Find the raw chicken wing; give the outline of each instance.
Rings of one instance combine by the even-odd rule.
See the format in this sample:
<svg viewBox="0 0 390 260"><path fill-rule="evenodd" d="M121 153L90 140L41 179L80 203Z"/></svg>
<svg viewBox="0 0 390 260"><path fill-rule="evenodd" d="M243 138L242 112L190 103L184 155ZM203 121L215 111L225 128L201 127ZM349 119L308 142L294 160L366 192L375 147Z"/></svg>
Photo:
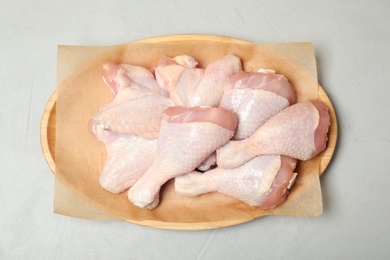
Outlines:
<svg viewBox="0 0 390 260"><path fill-rule="evenodd" d="M193 107L198 106L218 106L224 90L228 82L228 78L235 73L242 70L240 60L237 56L229 54L211 63L204 69L176 64L161 65L156 68L156 77L158 84L168 91L171 98L177 106Z"/></svg>
<svg viewBox="0 0 390 260"><path fill-rule="evenodd" d="M174 58L164 57L160 58L159 65L155 69L156 78L158 85L169 93L170 97L176 106L186 106L187 98L187 88L196 87L203 74L204 69L195 69L197 63L192 57L185 55L179 55Z"/></svg>
<svg viewBox="0 0 390 260"><path fill-rule="evenodd" d="M157 94L153 94L133 99L113 105L107 107L93 116L93 120L103 129L114 131L123 134L128 134L140 136L144 138L151 139L157 138L163 111L174 105L169 98L165 96Z"/></svg>
<svg viewBox="0 0 390 260"><path fill-rule="evenodd" d="M131 89L133 98L141 96L148 94L155 93L163 95L168 95L165 91L160 88L156 81L152 72L145 68L141 66L137 66L128 64L118 64L110 62L104 62L102 68L103 80L112 92L113 96L116 96L121 90L126 89Z"/></svg>
<svg viewBox="0 0 390 260"><path fill-rule="evenodd" d="M198 85L196 89L188 95L188 107L199 106L219 106L222 95L227 84L228 78L235 73L242 70L241 61L236 55L229 54L209 64L206 68L203 76Z"/></svg>

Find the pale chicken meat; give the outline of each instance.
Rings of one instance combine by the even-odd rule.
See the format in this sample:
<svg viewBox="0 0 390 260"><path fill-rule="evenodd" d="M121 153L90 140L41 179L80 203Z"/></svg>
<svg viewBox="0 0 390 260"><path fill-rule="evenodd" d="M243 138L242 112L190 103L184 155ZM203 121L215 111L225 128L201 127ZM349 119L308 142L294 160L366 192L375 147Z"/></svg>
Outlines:
<svg viewBox="0 0 390 260"><path fill-rule="evenodd" d="M214 151L210 156L201 163L196 169L203 172L208 170L216 166L216 154Z"/></svg>
<svg viewBox="0 0 390 260"><path fill-rule="evenodd" d="M103 63L103 79L106 84L111 90L114 97L111 102L100 107L99 112L92 117L95 122L100 128L122 134L136 135L149 139L155 139L158 133L159 125L163 111L173 105L166 92L160 88L151 72L144 67L127 64L117 64L110 62Z"/></svg>
<svg viewBox="0 0 390 260"><path fill-rule="evenodd" d="M111 91L114 98L111 102L100 107L99 112L105 109L130 100L148 95L157 94L168 96L166 92L160 88L155 79L153 74L147 69L141 66L136 66L128 64L117 64L110 62L104 62L102 68L103 80Z"/></svg>
<svg viewBox="0 0 390 260"><path fill-rule="evenodd" d="M198 64L196 60L192 57L188 55L179 55L172 58L165 56L164 56L160 58L158 66L166 66L174 64L183 66L187 68L195 68Z"/></svg>
<svg viewBox="0 0 390 260"><path fill-rule="evenodd" d="M175 86L173 90L169 92L170 96L174 102L176 106L192 107L192 100L195 95L200 82L204 74L205 70L198 68L188 69L184 71L181 75L180 79ZM209 105L204 103L206 107Z"/></svg>
<svg viewBox="0 0 390 260"><path fill-rule="evenodd" d="M227 83L228 78L235 73L242 70L241 59L234 55L229 54L209 64L205 69L204 74L197 87L195 91L191 93L189 102L188 106L219 106L220 100L222 96Z"/></svg>
<svg viewBox="0 0 390 260"><path fill-rule="evenodd" d="M295 91L292 86L284 76L268 70L263 72L254 73L248 72L240 72L236 73L229 78L228 85L222 97L220 106L232 111L238 116L238 125L233 139L238 140L246 139L250 136L265 122L274 115L290 105L296 103L296 96Z"/></svg>
<svg viewBox="0 0 390 260"><path fill-rule="evenodd" d="M266 122L252 135L248 138L240 141L231 141L217 150L217 164L222 167L227 168L235 168L243 164L256 156L264 154L277 154L289 156L301 160L307 160L312 158L325 149L330 121L329 113L327 107L322 102L315 100L298 103L287 108L275 115Z"/></svg>
<svg viewBox="0 0 390 260"><path fill-rule="evenodd" d="M232 85L228 88L243 89L249 88L254 89L260 89L272 92L288 100L289 105L296 103L296 94L294 88L285 76L278 74L273 70L269 69L260 69L256 72L250 72L240 71L232 75L229 79L229 85Z"/></svg>
<svg viewBox="0 0 390 260"><path fill-rule="evenodd" d="M159 65L155 68L155 72L156 80L159 86L163 89L168 92L170 97L176 106L186 106L187 98L187 94L188 90L197 85L203 74L204 69L194 68L198 65L194 58L186 55L180 55L173 58L166 57L162 57L159 62Z"/></svg>
<svg viewBox="0 0 390 260"><path fill-rule="evenodd" d="M152 163L156 155L157 141L156 139L148 140L138 136L118 134L118 133L102 129L92 120L91 120L88 126L91 135L104 144L106 149L106 158L104 166L100 176L100 185L105 189L113 193L120 193L125 191L135 184L136 181L142 176Z"/></svg>
<svg viewBox="0 0 390 260"><path fill-rule="evenodd" d="M159 192L162 185L170 179L192 171L208 157L218 148L229 140L233 135L237 122L236 116L231 112L222 108L206 108L196 107L192 108L174 107L166 110L162 119L160 131L157 141L157 155L153 163L145 173L128 192L128 199L141 208L152 208L156 207L159 201Z"/></svg>
<svg viewBox="0 0 390 260"><path fill-rule="evenodd" d="M157 81L168 93L177 106L193 107L198 106L218 106L222 95L227 84L228 78L235 73L242 70L241 61L237 56L229 54L211 63L204 69L197 68L173 63L165 66L166 62L156 68L156 75Z"/></svg>
<svg viewBox="0 0 390 260"><path fill-rule="evenodd" d="M297 175L294 171L296 164L296 159L278 155L263 155L254 158L239 167L231 169L226 169L219 167L203 173L195 172L176 177L174 186L177 193L184 196L196 196L211 192L219 192L242 201L252 206L256 206L265 209L274 208L284 202Z"/></svg>
<svg viewBox="0 0 390 260"><path fill-rule="evenodd" d="M104 62L102 68L103 80L112 92L113 96L115 96L125 89L131 89L132 91L130 97L134 98L142 96L148 94L157 93L155 94L167 95L167 92L165 91L158 85L152 72L145 68L141 66L137 66L129 64L118 64L111 62Z"/></svg>
<svg viewBox="0 0 390 260"><path fill-rule="evenodd" d="M151 139L157 138L160 126L160 123L163 111L174 105L168 97L157 94L152 95L148 95L133 99L113 105L107 107L94 115L93 120L102 128L123 134L128 134L140 136L144 138Z"/></svg>

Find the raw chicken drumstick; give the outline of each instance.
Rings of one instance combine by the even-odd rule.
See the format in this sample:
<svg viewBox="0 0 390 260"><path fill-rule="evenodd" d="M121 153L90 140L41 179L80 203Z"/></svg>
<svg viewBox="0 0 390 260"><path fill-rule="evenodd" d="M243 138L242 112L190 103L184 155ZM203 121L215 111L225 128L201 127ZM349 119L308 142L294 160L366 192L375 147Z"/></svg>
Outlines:
<svg viewBox="0 0 390 260"><path fill-rule="evenodd" d="M120 193L126 190L134 184L151 165L156 155L157 143L157 139L149 140L133 135L124 135L114 132L102 129L96 125L95 121L91 120L88 126L91 134L95 138L105 144L106 150L106 160L100 176L100 185L105 189L113 193Z"/></svg>
<svg viewBox="0 0 390 260"><path fill-rule="evenodd" d="M253 135L246 139L239 141L231 141L217 150L217 165L224 168L235 168L243 164L258 155L265 154L277 154L289 156L301 160L307 160L314 157L325 148L330 121L328 110L326 106L322 102L315 100L298 103L287 108L275 115L262 125Z"/></svg>
<svg viewBox="0 0 390 260"><path fill-rule="evenodd" d="M239 167L232 169L226 169L219 167L203 173L195 172L176 177L175 180L175 191L184 196L197 196L202 194L216 191L240 200L252 206L256 206L265 209L273 208L284 202L295 179L296 175L293 171L296 165L296 159L284 156L274 155L263 155L256 157Z"/></svg>
<svg viewBox="0 0 390 260"><path fill-rule="evenodd" d="M157 141L157 155L153 163L143 176L139 179L133 187L129 189L128 198L136 205L142 208L152 208L156 207L159 201L159 195L160 187L168 180L175 177L192 171L212 153L218 148L227 142L233 135L237 122L236 116L228 110L221 108L210 108L196 107L192 108L176 107L168 108L164 113L159 134Z"/></svg>
<svg viewBox="0 0 390 260"><path fill-rule="evenodd" d="M232 111L237 115L238 123L236 131L233 139L237 140L241 140L249 137L266 121L274 115L290 105L296 103L296 93L292 86L283 75L277 74L270 70L261 70L265 72L254 73L241 71L236 73L230 77L228 87L226 88L221 100L220 107L228 109Z"/></svg>

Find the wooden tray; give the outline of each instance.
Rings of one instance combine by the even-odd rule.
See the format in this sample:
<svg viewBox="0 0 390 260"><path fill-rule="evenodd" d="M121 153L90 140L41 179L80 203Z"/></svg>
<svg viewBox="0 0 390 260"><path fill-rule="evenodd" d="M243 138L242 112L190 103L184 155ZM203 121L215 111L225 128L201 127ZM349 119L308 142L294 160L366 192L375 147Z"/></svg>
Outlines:
<svg viewBox="0 0 390 260"><path fill-rule="evenodd" d="M40 133L42 150L45 158L52 172L55 174L55 166L56 126L56 110L57 92L55 91L49 100L43 114L41 125L41 131ZM337 138L337 124L336 115L332 103L324 90L319 84L318 99L324 102L329 108L331 123L329 133L329 138L327 147L320 155L320 175L324 172L332 157L335 149ZM247 43L247 42L227 37L214 36L208 35L174 35L172 36L165 36L145 39L137 42L140 43L151 43L171 41L205 40L218 42L241 43ZM149 223L147 222L137 223L139 224L162 228L177 229L203 229L214 228L215 226L209 223L171 223L164 225L167 223L159 223L155 221ZM223 223L219 226L229 226L237 223L226 222L228 223ZM129 221L135 223L135 221Z"/></svg>

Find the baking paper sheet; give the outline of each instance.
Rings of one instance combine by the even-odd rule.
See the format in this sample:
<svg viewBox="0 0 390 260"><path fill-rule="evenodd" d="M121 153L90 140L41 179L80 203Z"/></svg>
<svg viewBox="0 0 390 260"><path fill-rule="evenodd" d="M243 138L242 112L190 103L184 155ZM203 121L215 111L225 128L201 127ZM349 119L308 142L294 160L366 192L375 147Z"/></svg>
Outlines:
<svg viewBox="0 0 390 260"><path fill-rule="evenodd" d="M174 192L173 181L169 181L162 189L160 197L161 201L158 207L152 210L137 208L127 198L127 193L113 194L100 187L99 178L106 156L104 145L90 136L87 130L87 123L99 107L112 99L111 93L102 80L102 62L107 61L144 66L151 70L156 66L160 57L164 55L173 57L182 54L192 55L198 62L200 67L204 67L209 63L229 53L235 54L242 59L244 71L256 71L260 68L269 68L286 76L296 89L298 101L318 99L318 87L314 51L311 43L256 44L231 41L226 37L221 42L212 40L176 40L160 42L136 42L122 45L101 47L91 46L58 46L58 91L56 122L56 138L55 213L81 218L101 220L106 219L118 219L155 227L179 229L191 229L220 227L245 222L266 215L316 216L322 214L322 201L319 174L320 157L306 162L300 162L296 170L298 176L289 196L284 204L272 210L264 210L249 206L225 195L217 193L206 194L193 198L182 197Z"/></svg>

